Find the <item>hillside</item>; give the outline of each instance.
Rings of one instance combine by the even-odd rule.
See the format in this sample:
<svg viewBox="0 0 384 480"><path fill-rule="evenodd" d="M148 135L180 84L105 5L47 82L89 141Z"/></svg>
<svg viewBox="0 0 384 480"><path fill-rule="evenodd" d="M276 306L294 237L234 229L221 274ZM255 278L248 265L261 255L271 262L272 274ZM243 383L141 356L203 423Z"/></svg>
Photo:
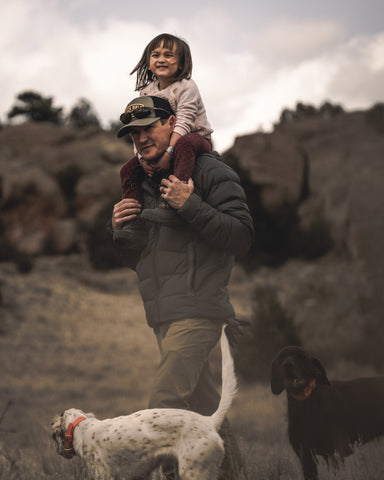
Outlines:
<svg viewBox="0 0 384 480"><path fill-rule="evenodd" d="M333 363L341 352L346 361L353 359L378 366L383 365L381 315L383 310L384 256L381 246L384 242L384 193L381 185L384 175L384 108L380 103L366 112L346 112L328 103L318 110L299 104L295 112L285 111L272 133L257 133L237 138L232 148L223 154L223 159L235 168L242 180L256 227L255 241L251 253L239 259L249 276L248 309L258 321L257 330L269 324L274 333L265 332L271 348L265 352L264 365L275 350L292 340L314 349ZM20 271L29 272L40 255L84 254L96 269L102 270L125 266L124 257L114 249L105 227L114 203L120 199L119 168L132 154L132 146L109 132L94 128L76 129L44 123L30 123L0 129L0 261L15 261ZM294 336L286 334L261 312L267 302L277 305ZM250 348L255 349L252 338Z"/></svg>
<svg viewBox="0 0 384 480"><path fill-rule="evenodd" d="M48 124L28 124L0 129L0 362L2 369L0 384L0 479L17 480L86 478L78 459L69 463L56 455L50 442L49 425L52 416L68 407L78 407L103 418L145 408L157 362L157 345L145 319L134 273L124 267L124 257L115 251L104 228L114 203L120 199L118 171L133 151L130 145L116 139L112 133L94 129L78 131ZM246 456L251 478L297 479L299 467L287 441L284 398L271 395L268 384L270 362L281 346L298 341L322 360L331 378L350 378L383 372L382 292L384 279L383 234L384 135L379 121L372 122L371 112L311 113L286 118L270 133L259 133L237 138L234 146L222 156L241 176L256 225L255 242L251 254L238 259L229 288L237 315L253 322L235 356L241 386L230 416ZM382 478L381 445L363 451L339 475L322 468L326 480L354 478Z"/></svg>

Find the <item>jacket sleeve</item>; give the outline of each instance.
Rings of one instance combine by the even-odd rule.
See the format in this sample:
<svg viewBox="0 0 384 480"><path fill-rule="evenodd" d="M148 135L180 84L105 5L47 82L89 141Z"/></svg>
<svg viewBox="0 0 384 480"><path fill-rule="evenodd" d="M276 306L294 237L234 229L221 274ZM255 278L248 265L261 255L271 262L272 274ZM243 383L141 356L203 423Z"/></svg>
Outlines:
<svg viewBox="0 0 384 480"><path fill-rule="evenodd" d="M209 244L230 254L236 255L248 251L253 241L253 221L247 205L244 191L240 184L239 177L232 169L219 160L210 161L202 159L193 177L195 184L196 190L178 211L179 215Z"/></svg>

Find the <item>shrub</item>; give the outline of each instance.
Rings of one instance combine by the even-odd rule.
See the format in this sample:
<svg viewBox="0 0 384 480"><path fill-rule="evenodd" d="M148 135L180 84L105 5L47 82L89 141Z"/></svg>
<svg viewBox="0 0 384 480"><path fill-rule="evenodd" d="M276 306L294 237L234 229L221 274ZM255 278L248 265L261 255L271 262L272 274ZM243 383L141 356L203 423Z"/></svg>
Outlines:
<svg viewBox="0 0 384 480"><path fill-rule="evenodd" d="M256 287L253 298L253 314L249 330L242 340L235 354L235 362L238 373L247 381L269 381L270 368L271 362L280 349L287 345L300 345L301 343L298 333L292 319L284 310L278 298L278 293L275 287L268 285L261 285Z"/></svg>
<svg viewBox="0 0 384 480"><path fill-rule="evenodd" d="M367 111L366 115L366 119L367 123L381 133L384 133L384 103L376 103L371 109Z"/></svg>

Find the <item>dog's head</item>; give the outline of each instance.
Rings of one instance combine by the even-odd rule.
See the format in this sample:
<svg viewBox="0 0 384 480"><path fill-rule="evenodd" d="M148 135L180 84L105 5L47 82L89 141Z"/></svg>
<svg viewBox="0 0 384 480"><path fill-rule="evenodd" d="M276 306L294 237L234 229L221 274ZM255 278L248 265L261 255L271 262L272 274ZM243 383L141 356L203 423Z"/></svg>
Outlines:
<svg viewBox="0 0 384 480"><path fill-rule="evenodd" d="M271 373L271 389L274 394L279 395L285 388L289 394L297 395L309 385L312 380L316 380L316 384L330 384L326 372L324 368L319 360L310 356L305 350L300 347L294 346L288 346L281 350L272 362Z"/></svg>
<svg viewBox="0 0 384 480"><path fill-rule="evenodd" d="M70 424L74 422L77 418L81 417L90 418L94 418L94 414L86 414L80 410L72 408L65 411L60 414L55 416L52 421L51 426L52 433L52 437L56 445L57 453L61 455L66 458L72 458L73 455L68 454L66 447L66 433Z"/></svg>

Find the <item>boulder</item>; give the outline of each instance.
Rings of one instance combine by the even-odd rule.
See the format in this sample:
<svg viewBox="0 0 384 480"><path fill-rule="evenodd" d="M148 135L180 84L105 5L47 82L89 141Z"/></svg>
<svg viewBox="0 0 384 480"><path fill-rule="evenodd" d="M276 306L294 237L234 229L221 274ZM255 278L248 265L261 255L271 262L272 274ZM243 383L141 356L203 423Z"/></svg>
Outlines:
<svg viewBox="0 0 384 480"><path fill-rule="evenodd" d="M224 156L232 155L236 158L238 167L246 172L250 182L258 188L262 207L266 213L276 218L286 218L297 206L301 200L306 169L305 158L296 139L283 133L276 132L271 134L259 133L236 138L234 145Z"/></svg>
<svg viewBox="0 0 384 480"><path fill-rule="evenodd" d="M58 184L54 179L37 166L27 166L24 168L12 169L7 173L2 173L2 184L1 219L6 239L17 249L28 254L39 255L44 253L48 243L52 226L56 221L67 213L67 206Z"/></svg>

